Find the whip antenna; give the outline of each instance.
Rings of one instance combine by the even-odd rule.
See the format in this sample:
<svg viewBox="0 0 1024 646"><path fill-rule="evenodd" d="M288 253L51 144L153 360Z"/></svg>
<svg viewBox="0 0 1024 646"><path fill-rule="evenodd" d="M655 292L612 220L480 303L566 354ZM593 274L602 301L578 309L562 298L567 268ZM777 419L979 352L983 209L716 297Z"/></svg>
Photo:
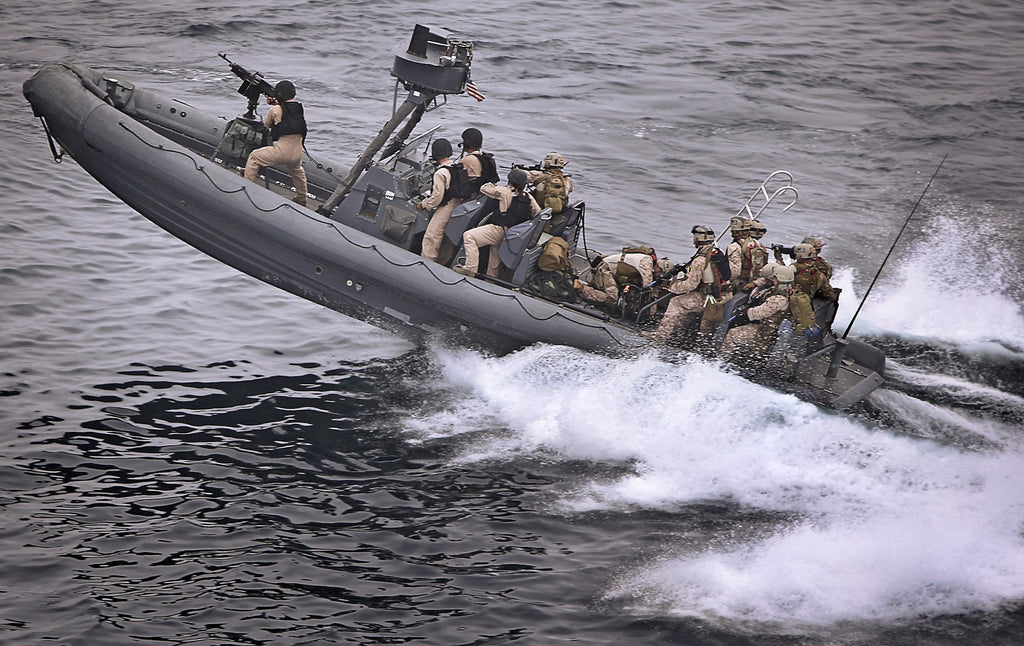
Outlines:
<svg viewBox="0 0 1024 646"><path fill-rule="evenodd" d="M851 329L859 313L881 273L886 263L892 254L900 238L913 216L933 181L939 172L944 162L948 156L947 152L940 161L938 166L929 180L910 213L897 235L889 251L883 260L879 268L864 295L844 333L841 338L845 340Z"/></svg>

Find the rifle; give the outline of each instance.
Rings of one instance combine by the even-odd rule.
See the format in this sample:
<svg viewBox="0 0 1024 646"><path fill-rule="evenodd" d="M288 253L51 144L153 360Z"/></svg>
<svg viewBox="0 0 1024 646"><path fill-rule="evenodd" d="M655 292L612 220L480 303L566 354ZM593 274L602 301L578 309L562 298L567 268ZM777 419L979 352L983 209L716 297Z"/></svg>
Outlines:
<svg viewBox="0 0 1024 646"><path fill-rule="evenodd" d="M530 166L520 163L512 163L510 168L518 168L527 171L539 171L543 170L540 163L537 163Z"/></svg>
<svg viewBox="0 0 1024 646"><path fill-rule="evenodd" d="M262 94L278 101L274 88L267 82L259 72L251 72L240 65L231 61L223 52L218 55L229 63L231 71L243 81L237 92L248 99L248 108L243 118L252 120L256 118L255 110Z"/></svg>
<svg viewBox="0 0 1024 646"><path fill-rule="evenodd" d="M793 247L787 247L777 244L772 244L771 248L773 252L775 260L780 264L784 264L783 255L789 255L792 259L794 256Z"/></svg>
<svg viewBox="0 0 1024 646"><path fill-rule="evenodd" d="M693 261L692 259L683 264L675 264L672 268L661 274L660 278L654 283L661 282L667 282L680 273L685 273L688 269Z"/></svg>

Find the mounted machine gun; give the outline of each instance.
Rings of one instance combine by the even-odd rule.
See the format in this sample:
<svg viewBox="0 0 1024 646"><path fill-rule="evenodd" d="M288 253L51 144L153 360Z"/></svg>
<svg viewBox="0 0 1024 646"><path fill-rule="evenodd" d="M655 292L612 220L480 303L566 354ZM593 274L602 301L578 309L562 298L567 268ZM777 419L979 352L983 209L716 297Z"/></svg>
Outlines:
<svg viewBox="0 0 1024 646"><path fill-rule="evenodd" d="M248 99L247 111L242 117L251 120L256 120L255 111L261 96L266 96L276 98L275 89L262 76L259 72L251 72L240 65L229 60L223 52L218 55L228 63L231 71L243 81L237 92Z"/></svg>

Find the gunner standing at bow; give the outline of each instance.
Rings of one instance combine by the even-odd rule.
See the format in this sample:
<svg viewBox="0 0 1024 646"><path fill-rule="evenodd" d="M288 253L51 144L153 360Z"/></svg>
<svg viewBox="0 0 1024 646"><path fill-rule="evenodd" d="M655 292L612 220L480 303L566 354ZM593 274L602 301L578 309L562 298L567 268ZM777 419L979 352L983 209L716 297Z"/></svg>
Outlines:
<svg viewBox="0 0 1024 646"><path fill-rule="evenodd" d="M283 165L288 168L296 193L293 201L305 207L307 198L307 179L302 164L303 143L307 133L307 128L302 104L294 100L296 92L293 83L288 80L282 80L274 88L275 96L267 96L267 103L271 105L263 121L264 125L268 127L274 143L270 146L263 147L252 151L248 157L244 173L245 179L256 183L259 170L263 166Z"/></svg>

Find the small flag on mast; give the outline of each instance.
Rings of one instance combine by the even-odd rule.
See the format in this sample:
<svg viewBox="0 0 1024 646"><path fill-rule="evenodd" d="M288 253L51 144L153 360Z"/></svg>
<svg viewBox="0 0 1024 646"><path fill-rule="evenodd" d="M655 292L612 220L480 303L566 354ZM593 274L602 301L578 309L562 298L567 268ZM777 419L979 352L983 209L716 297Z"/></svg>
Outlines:
<svg viewBox="0 0 1024 646"><path fill-rule="evenodd" d="M471 97L475 99L479 102L483 101L486 98L483 94L472 81L467 81L465 87L465 92Z"/></svg>

